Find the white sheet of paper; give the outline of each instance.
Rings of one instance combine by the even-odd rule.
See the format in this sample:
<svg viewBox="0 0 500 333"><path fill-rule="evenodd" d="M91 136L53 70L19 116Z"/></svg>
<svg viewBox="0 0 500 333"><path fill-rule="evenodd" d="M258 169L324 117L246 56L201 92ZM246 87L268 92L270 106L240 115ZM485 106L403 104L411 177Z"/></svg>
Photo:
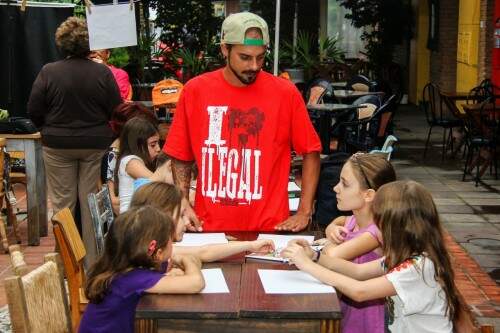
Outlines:
<svg viewBox="0 0 500 333"><path fill-rule="evenodd" d="M205 281L205 288L200 293L228 293L230 292L224 276L221 268L214 268L212 269L202 269L201 271L204 277Z"/></svg>
<svg viewBox="0 0 500 333"><path fill-rule="evenodd" d="M301 191L301 188L294 182L288 182L288 192L295 191Z"/></svg>
<svg viewBox="0 0 500 333"><path fill-rule="evenodd" d="M268 234L259 234L258 239L269 239L273 240L276 249L281 249L285 248L290 240L297 239L304 239L311 243L314 241L314 236L310 235L290 235Z"/></svg>
<svg viewBox="0 0 500 333"><path fill-rule="evenodd" d="M307 273L300 271L276 270L263 270L259 269L258 272L260 279L264 289L267 294L304 294L327 293L335 293L335 289L331 286L322 283Z"/></svg>
<svg viewBox="0 0 500 333"><path fill-rule="evenodd" d="M228 241L226 238L225 233L185 233L181 242L175 243L176 246L200 246L202 245L228 243Z"/></svg>
<svg viewBox="0 0 500 333"><path fill-rule="evenodd" d="M289 210L292 211L297 211L299 206L300 198L289 198Z"/></svg>
<svg viewBox="0 0 500 333"><path fill-rule="evenodd" d="M91 6L90 13L88 8L86 8L86 14L89 36L89 42L90 50L94 50L105 49L137 45L137 40L135 14L134 8L131 9L129 3L123 3L125 4L107 5Z"/></svg>

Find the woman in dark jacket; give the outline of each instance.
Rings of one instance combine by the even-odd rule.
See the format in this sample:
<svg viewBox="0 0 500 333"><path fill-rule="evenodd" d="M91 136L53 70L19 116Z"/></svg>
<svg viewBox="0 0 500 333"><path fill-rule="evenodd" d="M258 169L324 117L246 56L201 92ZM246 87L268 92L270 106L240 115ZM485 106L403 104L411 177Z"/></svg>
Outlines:
<svg viewBox="0 0 500 333"><path fill-rule="evenodd" d="M96 254L95 238L87 198L88 193L97 192L97 185L100 173L100 160L112 141L113 135L108 123L113 110L121 101L119 91L113 75L107 66L92 61L86 58L90 54L87 25L83 19L71 17L60 25L55 34L56 43L61 52L67 57L63 60L47 64L41 70L33 85L28 105L28 115L41 130L43 147L43 153L50 196L54 213L66 207L74 210L78 198L80 205L83 238L87 254L85 263L87 267L95 260Z"/></svg>

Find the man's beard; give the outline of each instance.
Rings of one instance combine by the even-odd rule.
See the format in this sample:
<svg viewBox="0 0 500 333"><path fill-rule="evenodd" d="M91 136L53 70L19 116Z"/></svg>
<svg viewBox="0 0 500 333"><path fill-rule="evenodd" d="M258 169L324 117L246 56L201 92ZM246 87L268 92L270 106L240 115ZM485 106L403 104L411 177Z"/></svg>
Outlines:
<svg viewBox="0 0 500 333"><path fill-rule="evenodd" d="M256 79L259 72L260 71L243 71L242 74L246 75L244 76L239 74L233 69L228 56L227 62L229 67L233 74L237 77L240 82L246 85L248 85L254 83Z"/></svg>

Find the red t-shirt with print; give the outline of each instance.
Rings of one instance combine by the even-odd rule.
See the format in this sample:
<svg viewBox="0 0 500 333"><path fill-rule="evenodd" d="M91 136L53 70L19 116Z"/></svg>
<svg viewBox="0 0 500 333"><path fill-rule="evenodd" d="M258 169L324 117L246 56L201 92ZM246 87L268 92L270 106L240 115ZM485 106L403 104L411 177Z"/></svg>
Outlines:
<svg viewBox="0 0 500 333"><path fill-rule="evenodd" d="M196 162L199 171L195 201L195 211L201 220L205 231L243 231L248 230L271 231L275 226L288 218L289 212L287 187L291 160L291 148L299 154L321 151L321 143L312 125L300 93L292 83L263 71L259 73L254 83L244 87L234 87L224 80L222 69L195 77L185 85L163 150L169 155L179 160Z"/></svg>

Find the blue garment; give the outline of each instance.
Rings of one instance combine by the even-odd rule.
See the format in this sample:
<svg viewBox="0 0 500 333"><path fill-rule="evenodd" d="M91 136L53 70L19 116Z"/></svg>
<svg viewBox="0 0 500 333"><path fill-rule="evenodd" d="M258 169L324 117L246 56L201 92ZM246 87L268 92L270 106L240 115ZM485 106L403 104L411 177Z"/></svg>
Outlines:
<svg viewBox="0 0 500 333"><path fill-rule="evenodd" d="M145 185L151 182L152 181L148 178L138 178L134 180L134 192L138 190L141 186Z"/></svg>
<svg viewBox="0 0 500 333"><path fill-rule="evenodd" d="M134 321L136 308L141 296L144 294L144 291L156 285L160 279L164 276L164 273L156 271L144 269L134 269L134 270L121 274L113 279L107 293L102 302L98 303L89 303L82 317L79 329L79 333L134 333Z"/></svg>

